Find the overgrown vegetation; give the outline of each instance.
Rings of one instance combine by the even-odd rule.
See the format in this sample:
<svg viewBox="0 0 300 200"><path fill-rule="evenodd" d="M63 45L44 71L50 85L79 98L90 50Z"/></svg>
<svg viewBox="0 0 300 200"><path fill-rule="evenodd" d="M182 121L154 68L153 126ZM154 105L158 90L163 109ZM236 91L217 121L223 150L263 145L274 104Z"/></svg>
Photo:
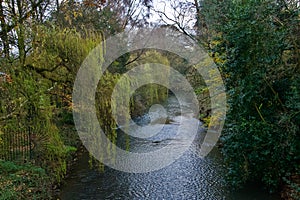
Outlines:
<svg viewBox="0 0 300 200"><path fill-rule="evenodd" d="M151 6L151 0L127 1L54 1L46 0L26 1L0 1L0 54L0 155L2 159L15 161L15 163L0 160L0 199L49 199L50 185L60 183L66 173L68 161L72 158L80 143L73 124L71 95L76 74L82 62L93 48L110 35L128 29L146 26ZM291 197L284 197L297 199L300 195L299 155L300 143L299 135L300 107L300 16L299 1L277 0L208 0L200 1L174 0L175 18L167 27L187 35L207 48L210 54L218 65L226 85L228 98L228 111L226 124L221 140L223 153L228 170L228 183L235 187L241 187L245 183L251 181L260 181L271 191L276 191L284 185ZM96 101L98 120L112 142L116 141L116 123L112 116L111 93L121 74L142 64L146 64L146 69L152 67L147 63L158 63L172 67L188 77L203 106L200 117L209 123L209 102L207 89L195 70L188 68L185 60L171 53L154 50L127 53L113 62L98 84ZM165 87L149 84L139 89L130 99L131 115L136 116L146 111L151 104L162 101L167 97L168 91ZM168 14L157 11L165 22L169 24L171 19ZM101 49L100 58L105 54L105 43ZM108 149L106 153L114 154L114 149ZM91 163L100 166L92 158Z"/></svg>
<svg viewBox="0 0 300 200"><path fill-rule="evenodd" d="M228 180L234 186L241 186L244 182L261 180L270 191L274 191L284 184L296 183L299 179L299 158L300 140L299 136L300 104L300 93L299 89L300 81L300 40L299 33L300 19L299 6L298 2L248 0L246 1L207 1L205 5L207 21L212 28L214 35L210 42L211 52L223 74L227 90L229 111L227 115L226 127L222 137L223 146L222 150L228 167ZM293 191L295 195L299 195L299 184Z"/></svg>
<svg viewBox="0 0 300 200"><path fill-rule="evenodd" d="M20 156L12 158L18 163L29 162L44 169L44 175L48 177L46 191L49 195L51 185L60 183L66 173L68 160L72 158L71 156L76 150L79 144L77 135L73 126L71 101L72 83L76 73L82 61L92 48L96 46L101 39L101 35L90 37L85 39L78 33L74 30L42 26L37 31L36 43L32 52L23 66L16 62L11 64L6 61L4 70L10 75L13 81L10 83L1 84L3 93L1 93L3 105L8 105L1 107L1 125L2 137L9 135L10 139L2 143L1 150L7 150L3 154L8 154L19 149ZM18 146L16 145L17 135L23 132L25 136L29 137L25 144ZM30 149L30 155L26 157L22 157L24 149ZM24 197L17 197L23 199L27 199ZM25 193L29 191L21 190ZM56 40L52 41L53 36Z"/></svg>
<svg viewBox="0 0 300 200"><path fill-rule="evenodd" d="M25 165L16 165L15 163L9 162L0 161L0 174L1 172L0 181L0 200L21 199L50 199L49 193L49 189L48 185L49 177L46 173L44 169L27 164Z"/></svg>
<svg viewBox="0 0 300 200"><path fill-rule="evenodd" d="M7 1L6 4L1 2L0 12L8 14L1 21L1 42L3 48L0 72L5 72L5 77L0 77L0 94L1 98L0 105L0 152L1 158L12 161L1 161L0 171L1 175L0 183L7 186L1 188L0 199L51 199L51 186L60 184L66 173L68 164L80 144L73 122L71 96L75 77L78 69L91 50L104 41L104 34L116 33L124 29L124 25L135 20L127 18L122 22L110 21L110 26L102 16L100 21L96 18L91 18L91 13L98 15L117 18L126 15L127 10L114 3L96 5L91 2L76 3L68 2L57 3L57 11L52 6L51 2L42 1L20 4L20 1ZM116 124L111 115L111 97L112 90L122 73L126 71L125 65L131 55L125 54L111 65L112 72L106 72L99 83L97 93L97 105L99 121L112 142L116 142ZM166 97L167 90L158 86L146 86L151 89L150 93L141 92L142 98L150 96L151 98L142 102L147 106ZM15 18L10 14L15 12L16 3L20 12L16 15L20 20L13 24ZM54 12L49 16L42 12L48 6ZM135 106L135 101L132 96L131 107L135 109L136 114L140 113ZM156 52L152 53L165 64L166 60ZM14 40L13 31L16 31L16 44L9 42ZM103 43L102 50L100 57L105 53L105 43ZM107 153L114 154L113 149L109 149ZM106 7L110 9L99 10L98 8ZM124 0L124 5L129 6L137 5L128 5ZM93 160L96 165L100 163ZM11 26L8 25L11 20ZM6 77L10 78L9 82Z"/></svg>

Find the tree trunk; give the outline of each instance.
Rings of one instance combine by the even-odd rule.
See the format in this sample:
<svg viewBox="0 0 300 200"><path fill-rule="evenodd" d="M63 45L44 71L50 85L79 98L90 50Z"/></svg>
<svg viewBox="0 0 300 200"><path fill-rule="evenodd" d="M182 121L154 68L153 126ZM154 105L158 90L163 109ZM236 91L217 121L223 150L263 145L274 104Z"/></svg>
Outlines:
<svg viewBox="0 0 300 200"><path fill-rule="evenodd" d="M22 66L23 65L25 64L26 52L25 36L25 32L24 25L22 20L23 16L23 10L24 8L22 4L21 0L18 0L17 3L18 10L19 14L19 22L17 31L18 39L17 38L19 55L19 60Z"/></svg>
<svg viewBox="0 0 300 200"><path fill-rule="evenodd" d="M1 33L0 31L1 37L0 35L2 42L3 46L3 50L5 58L7 58L8 59L10 55L9 46L9 40L7 28L7 25L5 21L4 11L2 3L3 3L3 0L0 0L0 15L1 29Z"/></svg>

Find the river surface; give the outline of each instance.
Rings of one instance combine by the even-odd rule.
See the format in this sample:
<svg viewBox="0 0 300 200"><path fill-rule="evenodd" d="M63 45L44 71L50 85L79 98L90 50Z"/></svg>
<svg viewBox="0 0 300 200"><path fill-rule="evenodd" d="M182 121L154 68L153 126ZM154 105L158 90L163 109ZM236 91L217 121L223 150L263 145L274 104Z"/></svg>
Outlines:
<svg viewBox="0 0 300 200"><path fill-rule="evenodd" d="M194 141L182 155L172 163L161 169L144 173L131 173L119 171L105 166L104 172L89 167L88 160L88 153L84 152L79 158L70 175L65 181L62 187L59 195L59 199L66 200L96 200L109 199L113 200L158 199L176 199L181 200L185 199L216 200L221 200L225 199L234 200L275 200L280 198L275 195L268 195L260 186L252 185L243 190L232 192L229 191L224 180L224 168L219 151L215 148L206 158L200 158L197 153L200 148L200 144L205 134L205 130L199 127L198 133ZM153 116L157 118L156 122L149 124L149 115L147 114L135 120L137 124L152 126L156 130L158 125L163 127L157 135L144 139L138 139L134 137L130 137L130 151L135 152L145 152L152 151L169 146L170 150L180 148L185 145L188 138L175 136L178 130L179 124L179 116L184 117L186 121L191 120L192 124L196 120L186 113L182 113L176 97L171 96L164 105L167 111L168 120L166 124L161 124L160 115L161 110L157 107L157 115L155 116L155 109L151 110ZM120 131L118 135L118 146L125 147L125 141L124 134ZM152 164L145 160L141 160L139 165L145 167L145 163Z"/></svg>

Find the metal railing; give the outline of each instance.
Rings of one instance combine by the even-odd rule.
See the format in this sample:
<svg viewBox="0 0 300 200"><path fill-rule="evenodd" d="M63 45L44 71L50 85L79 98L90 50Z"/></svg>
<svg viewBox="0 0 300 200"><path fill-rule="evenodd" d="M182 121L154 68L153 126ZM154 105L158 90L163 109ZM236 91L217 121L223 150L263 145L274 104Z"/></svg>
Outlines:
<svg viewBox="0 0 300 200"><path fill-rule="evenodd" d="M0 159L8 161L13 161L17 162L24 163L30 160L32 156L31 154L33 146L31 140L30 135L27 133L8 132L10 133L2 133L0 136Z"/></svg>

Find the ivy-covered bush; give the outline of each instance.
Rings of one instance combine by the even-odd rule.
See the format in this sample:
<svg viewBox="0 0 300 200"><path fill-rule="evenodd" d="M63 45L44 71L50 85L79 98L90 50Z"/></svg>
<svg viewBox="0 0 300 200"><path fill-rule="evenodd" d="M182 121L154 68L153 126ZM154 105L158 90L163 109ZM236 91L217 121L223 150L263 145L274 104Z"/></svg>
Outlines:
<svg viewBox="0 0 300 200"><path fill-rule="evenodd" d="M205 5L207 20L212 27L215 33L210 42L211 52L222 73L227 89L229 112L228 110L226 124L222 138L224 156L228 167L228 180L232 185L239 186L248 181L261 181L272 191L276 190L293 175L299 178L300 144L299 126L300 110L300 81L300 40L297 32L299 25L299 7L293 6L286 1L239 0L237 1L207 1Z"/></svg>

